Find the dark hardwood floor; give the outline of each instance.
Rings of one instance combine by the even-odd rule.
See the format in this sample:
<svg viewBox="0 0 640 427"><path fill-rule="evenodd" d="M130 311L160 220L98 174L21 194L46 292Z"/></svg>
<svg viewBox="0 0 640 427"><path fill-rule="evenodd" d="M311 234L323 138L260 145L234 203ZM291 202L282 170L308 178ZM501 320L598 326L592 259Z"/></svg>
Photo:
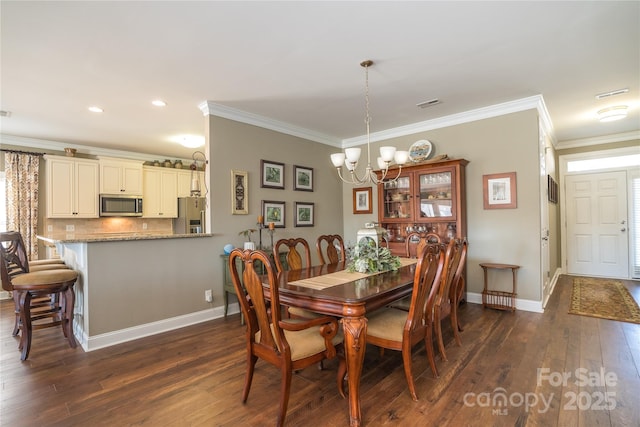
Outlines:
<svg viewBox="0 0 640 427"><path fill-rule="evenodd" d="M463 346L455 345L447 323L447 362L437 358L440 379L433 379L423 345L414 348L413 369L419 401L412 401L406 387L400 353L387 350L382 358L373 346L367 349L361 387L363 422L365 426L628 426L640 427L640 325L568 314L572 277L562 275L543 315L520 311L514 313L485 309L481 305L467 304L461 308ZM247 405L240 403L246 363L243 330L237 315L88 353L68 347L59 328L35 331L30 358L21 363L16 338L11 336L14 309L11 301L2 301L0 321L0 426L262 426L275 424L280 380L276 369L259 360ZM348 426L348 402L338 396L335 384L336 361L328 361L322 371L313 366L293 376L286 426ZM624 281L636 299L640 302L640 282Z"/></svg>

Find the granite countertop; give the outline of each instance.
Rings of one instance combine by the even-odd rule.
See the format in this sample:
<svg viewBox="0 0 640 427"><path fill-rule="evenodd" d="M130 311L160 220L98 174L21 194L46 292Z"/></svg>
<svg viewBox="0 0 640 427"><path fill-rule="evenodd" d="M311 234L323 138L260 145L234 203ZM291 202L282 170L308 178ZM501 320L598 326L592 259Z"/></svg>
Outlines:
<svg viewBox="0 0 640 427"><path fill-rule="evenodd" d="M214 235L209 233L189 234L181 234L150 232L125 232L121 233L91 233L87 234L71 233L53 233L41 235L37 235L37 238L46 242L54 244L59 243L82 243L97 242L120 241L143 240L165 239L188 238L193 238L210 237Z"/></svg>

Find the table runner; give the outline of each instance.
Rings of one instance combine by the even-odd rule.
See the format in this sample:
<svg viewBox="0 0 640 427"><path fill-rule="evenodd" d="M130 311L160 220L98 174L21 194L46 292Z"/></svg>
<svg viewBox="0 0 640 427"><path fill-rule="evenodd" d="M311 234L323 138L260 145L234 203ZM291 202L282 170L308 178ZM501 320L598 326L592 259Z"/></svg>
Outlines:
<svg viewBox="0 0 640 427"><path fill-rule="evenodd" d="M290 282L289 284L319 290L349 282L382 273L383 272L367 273L350 272L347 270L342 270L340 271L319 276ZM400 261L402 267L416 263L418 259L408 258L402 258L401 256Z"/></svg>

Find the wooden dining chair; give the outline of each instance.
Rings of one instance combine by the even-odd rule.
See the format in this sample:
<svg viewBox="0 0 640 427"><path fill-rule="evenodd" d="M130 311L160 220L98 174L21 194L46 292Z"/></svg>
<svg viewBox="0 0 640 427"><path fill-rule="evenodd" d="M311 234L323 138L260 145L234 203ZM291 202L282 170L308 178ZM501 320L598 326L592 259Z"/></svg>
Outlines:
<svg viewBox="0 0 640 427"><path fill-rule="evenodd" d="M309 244L304 238L291 238L289 239L281 239L277 241L273 248L273 254L276 264L277 272L281 272L285 270L295 270L311 266L311 256ZM316 313L297 307L285 307L285 312L288 317L306 319L322 317ZM287 254L285 256L287 268L285 268L280 257L281 251Z"/></svg>
<svg viewBox="0 0 640 427"><path fill-rule="evenodd" d="M56 261L49 265L42 263L31 268L26 255L26 248L19 232L0 232L0 279L3 289L13 295L16 316L13 333L14 336L20 334L18 349L21 350L21 360L26 360L30 352L33 330L61 325L63 333L72 348L77 346L73 333L73 314L75 299L75 294L73 288L78 276L77 272Z"/></svg>
<svg viewBox="0 0 640 427"><path fill-rule="evenodd" d="M317 238L316 247L321 264L327 264L336 263L340 261L344 261L346 256L344 242L340 235L335 234L333 235L322 235Z"/></svg>
<svg viewBox="0 0 640 427"><path fill-rule="evenodd" d="M311 266L311 256L309 244L304 238L292 238L288 239L281 239L277 241L273 248L273 257L276 263L277 272L283 272L285 269L280 258L280 254L281 250L286 248L286 260L289 270L293 270Z"/></svg>
<svg viewBox="0 0 640 427"><path fill-rule="evenodd" d="M464 269L467 250L468 245L466 239L451 239L447 248L446 258L442 281L436 300L434 308L434 320L436 336L440 354L443 360L447 360L444 343L442 329L442 321L449 315L451 326L456 343L461 346L460 332L462 329L459 324L458 313L458 307L464 283L464 279L462 273Z"/></svg>
<svg viewBox="0 0 640 427"><path fill-rule="evenodd" d="M414 231L409 233L406 237L405 242L405 256L409 258L417 258L423 248L428 244L441 243L441 239L439 235L434 233L430 233L418 232Z"/></svg>
<svg viewBox="0 0 640 427"><path fill-rule="evenodd" d="M424 249L429 246L433 246L437 247L442 245L440 236L434 233L414 232L407 234L405 241L405 256L408 258L418 258L418 255L421 254ZM411 303L411 296L392 302L389 306L407 311L409 310Z"/></svg>
<svg viewBox="0 0 640 427"><path fill-rule="evenodd" d="M412 347L419 342L424 342L427 352L427 356L434 376L438 377L435 361L432 340L433 332L431 319L428 313L432 312L433 306L438 290L444 262L444 255L442 249L437 246L432 246L422 250L415 269L413 290L411 296L411 304L408 312L391 307L387 307L373 312L367 316L367 343L383 348L401 351L402 355L405 375L410 393L413 400L418 400L412 374Z"/></svg>
<svg viewBox="0 0 640 427"><path fill-rule="evenodd" d="M236 248L229 255L229 266L235 290L246 322L247 364L243 394L243 404L247 401L257 360L261 359L280 369L281 379L279 409L276 424L282 427L286 415L291 383L292 373L316 363L339 356L340 360L337 376L338 390L342 393L342 380L346 372L346 364L344 360L343 336L335 318L327 317L306 320L292 319L281 319L279 294L275 268L269 256L263 251L249 251ZM268 281L269 301L265 297L265 288L256 269L256 262L261 263L266 272ZM241 274L235 260L240 258L245 269Z"/></svg>

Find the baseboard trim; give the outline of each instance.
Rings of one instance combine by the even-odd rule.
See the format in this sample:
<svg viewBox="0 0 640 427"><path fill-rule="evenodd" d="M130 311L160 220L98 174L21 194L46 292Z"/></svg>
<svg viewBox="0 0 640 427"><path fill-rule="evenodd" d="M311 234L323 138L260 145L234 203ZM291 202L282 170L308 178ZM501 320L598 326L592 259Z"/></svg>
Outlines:
<svg viewBox="0 0 640 427"><path fill-rule="evenodd" d="M542 301L537 301L520 299L516 298L516 309L519 310L539 313L543 313L544 309L542 305ZM482 294L480 293L467 292L467 302L478 304L482 305Z"/></svg>
<svg viewBox="0 0 640 427"><path fill-rule="evenodd" d="M74 333L84 351L88 352L108 347L122 343L170 331L184 327L224 317L224 307L218 307L171 318L159 321L89 337L75 325ZM228 314L235 314L239 312L239 304L233 303L228 306Z"/></svg>

